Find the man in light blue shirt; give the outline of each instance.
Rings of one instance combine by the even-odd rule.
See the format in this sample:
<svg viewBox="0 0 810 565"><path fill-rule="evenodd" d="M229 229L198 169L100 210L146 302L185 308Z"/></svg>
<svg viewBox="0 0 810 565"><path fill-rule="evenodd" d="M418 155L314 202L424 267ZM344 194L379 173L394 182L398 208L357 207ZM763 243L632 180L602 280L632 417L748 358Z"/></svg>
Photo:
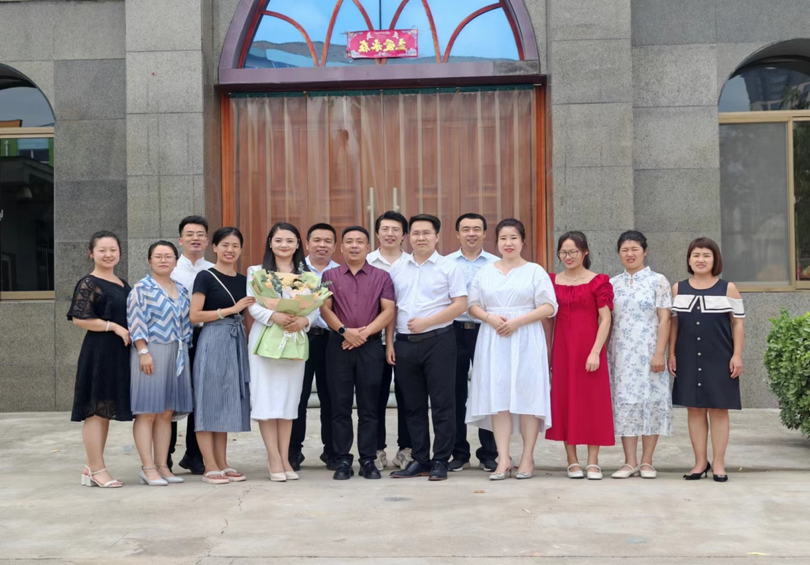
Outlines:
<svg viewBox="0 0 810 565"><path fill-rule="evenodd" d="M312 324L308 333L309 345L309 357L305 364L303 388L299 403L298 416L293 422L289 452L289 461L294 470L298 471L304 459L302 450L306 432L306 412L314 378L320 406L321 435L323 450L320 458L332 471L336 468L332 460L333 453L331 397L329 395L326 377L326 348L329 336L329 328L320 315ZM340 265L331 259L336 249L337 238L335 228L325 223L318 223L309 228L306 241L306 263L310 270L320 276L327 270Z"/></svg>
<svg viewBox="0 0 810 565"><path fill-rule="evenodd" d="M453 323L457 342L456 363L456 437L453 450L453 457L448 467L452 471L458 472L470 467L469 461L471 457L465 421L468 392L468 376L473 359L480 321L472 319L465 310ZM459 250L448 255L464 272L468 291L473 280L481 267L498 260L498 257L483 250L487 227L486 219L482 215L474 213L465 213L456 220L456 232L461 245ZM479 427L479 439L481 446L476 452L480 468L492 473L497 465L497 450L492 432Z"/></svg>

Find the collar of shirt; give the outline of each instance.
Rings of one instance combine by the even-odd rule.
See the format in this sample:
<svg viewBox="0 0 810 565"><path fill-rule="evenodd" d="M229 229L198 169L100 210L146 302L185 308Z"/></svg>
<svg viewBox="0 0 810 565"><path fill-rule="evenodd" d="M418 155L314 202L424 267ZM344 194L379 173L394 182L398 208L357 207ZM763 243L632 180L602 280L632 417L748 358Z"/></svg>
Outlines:
<svg viewBox="0 0 810 565"><path fill-rule="evenodd" d="M480 253L474 260L470 260L464 255L462 250L460 249L447 256L461 263L465 262L470 263L479 263L486 264L498 260L498 257L489 253L482 248Z"/></svg>
<svg viewBox="0 0 810 565"><path fill-rule="evenodd" d="M635 281L643 280L646 276L652 272L649 266L645 266L644 268L638 271L632 275L625 270L622 274L625 279L629 281L631 279Z"/></svg>
<svg viewBox="0 0 810 565"><path fill-rule="evenodd" d="M340 271L344 276L345 275L351 272L348 264L341 265L337 265ZM371 267L367 260L366 260L363 265L357 272L362 272L365 274L369 274L369 270L367 270ZM357 273L351 273L355 277Z"/></svg>
<svg viewBox="0 0 810 565"><path fill-rule="evenodd" d="M198 273L199 272L214 266L214 264L208 261L203 257L197 260L196 263L192 262L189 258L182 254L178 260L178 266L182 266L191 270Z"/></svg>
<svg viewBox="0 0 810 565"><path fill-rule="evenodd" d="M322 276L323 272L332 268L340 266L338 263L330 259L329 265L322 271L320 271L315 267L312 264L308 255L305 259L306 264L308 265L312 272L316 273L318 276Z"/></svg>
<svg viewBox="0 0 810 565"><path fill-rule="evenodd" d="M392 266L404 259L408 258L411 255L403 250L398 259L392 263L382 256L380 249L378 249L368 254L367 259L366 259L369 264L378 268L382 268L384 270L389 271Z"/></svg>
<svg viewBox="0 0 810 565"><path fill-rule="evenodd" d="M437 263L441 255L435 249L433 253L425 262ZM422 267L415 259L413 254L410 254L405 260L412 263L418 267Z"/></svg>

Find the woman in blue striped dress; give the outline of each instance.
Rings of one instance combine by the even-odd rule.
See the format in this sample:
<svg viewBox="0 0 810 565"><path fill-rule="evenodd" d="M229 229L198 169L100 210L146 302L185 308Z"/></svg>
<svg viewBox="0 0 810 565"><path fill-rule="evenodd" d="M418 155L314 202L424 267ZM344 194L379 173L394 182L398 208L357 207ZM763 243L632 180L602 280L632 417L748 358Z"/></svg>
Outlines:
<svg viewBox="0 0 810 565"><path fill-rule="evenodd" d="M241 312L256 302L255 298L246 296L247 278L234 269L242 252L243 236L236 227L222 227L214 233L212 241L217 260L215 266L198 274L194 282L190 317L193 324L204 323L197 345L194 367L194 407L196 434L206 469L202 481L213 484L223 484L245 480L245 476L228 465L226 452L228 432L250 431L250 411L249 368L246 336Z"/></svg>
<svg viewBox="0 0 810 565"><path fill-rule="evenodd" d="M142 465L139 477L142 484L157 486L183 482L182 478L174 476L167 465L172 419L181 419L192 411L191 377L188 350L192 335L190 319L190 301L187 289L169 278L177 263L178 251L169 241L159 241L149 246L148 259L152 274L145 277L134 286L127 299L127 319L133 345L131 353L131 405L135 420L133 435Z"/></svg>

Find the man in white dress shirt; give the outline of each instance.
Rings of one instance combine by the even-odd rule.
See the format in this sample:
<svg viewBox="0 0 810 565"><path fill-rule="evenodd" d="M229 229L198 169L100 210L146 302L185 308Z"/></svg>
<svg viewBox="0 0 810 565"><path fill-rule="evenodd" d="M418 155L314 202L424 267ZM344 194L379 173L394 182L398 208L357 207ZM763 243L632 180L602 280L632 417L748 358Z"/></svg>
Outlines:
<svg viewBox="0 0 810 565"><path fill-rule="evenodd" d="M375 220L375 231L380 245L378 249L368 255L366 259L370 265L389 272L395 263L410 258L410 254L402 250L402 244L408 233L408 221L403 215L395 211L386 211ZM380 471L387 465L386 445L386 413L393 374L393 366L386 361L383 366L383 373L380 389L380 397L378 407L377 457L375 464ZM412 460L411 452L412 448L404 411L400 383L395 380L395 396L397 404L397 436L398 450L392 462L404 470Z"/></svg>
<svg viewBox="0 0 810 565"><path fill-rule="evenodd" d="M314 377L320 408L321 435L323 450L320 459L332 470L336 469L333 461L332 404L328 389L326 371L326 352L330 329L319 314L308 333L309 341L309 357L305 364L303 389L299 403L298 416L293 422L289 452L289 461L294 470L299 470L304 458L302 450L306 432L306 414ZM320 276L327 270L340 265L331 259L336 249L336 229L327 223L318 223L309 228L305 244L307 252L306 263L310 270Z"/></svg>
<svg viewBox="0 0 810 565"><path fill-rule="evenodd" d="M450 471L460 471L470 467L469 461L471 456L465 421L468 392L468 377L471 364L474 360L474 355L480 321L472 319L465 310L453 323L457 343L455 396L456 408L456 436L453 451L453 458L449 465ZM485 251L483 247L487 230L487 224L484 216L474 213L465 213L456 220L456 232L461 245L459 250L446 256L458 264L464 272L468 291L472 282L480 268L499 259L498 257ZM479 461L479 467L489 472L493 472L497 466L497 449L492 431L478 427L478 433L481 446L475 453Z"/></svg>
<svg viewBox="0 0 810 565"><path fill-rule="evenodd" d="M441 223L437 217L420 213L409 220L410 240L414 251L411 257L394 265L390 273L395 287L397 310L395 321L388 326L386 352L389 362L396 365L402 390L408 427L411 436L413 461L404 469L391 473L391 478L406 478L429 475L429 481L447 480L448 464L455 440L455 381L456 345L452 321L467 309L467 290L464 274L454 261L438 254L436 248L439 238ZM434 429L433 457L431 460L428 409L429 405Z"/></svg>
<svg viewBox="0 0 810 565"><path fill-rule="evenodd" d="M208 235L209 224L203 216L187 216L179 223L179 243L182 253L175 268L170 275L172 279L187 289L190 299L195 279L198 273L215 265L204 258L204 254L209 242ZM188 470L193 474L200 475L204 474L204 463L197 442L195 430L194 414L190 413L187 418L186 439L186 451L183 457L179 462L179 466ZM169 450L168 465L171 470L172 464L171 454L174 453L177 437L177 423L172 421L172 433ZM193 328L192 346L189 350L189 356L192 368L198 338L202 324Z"/></svg>

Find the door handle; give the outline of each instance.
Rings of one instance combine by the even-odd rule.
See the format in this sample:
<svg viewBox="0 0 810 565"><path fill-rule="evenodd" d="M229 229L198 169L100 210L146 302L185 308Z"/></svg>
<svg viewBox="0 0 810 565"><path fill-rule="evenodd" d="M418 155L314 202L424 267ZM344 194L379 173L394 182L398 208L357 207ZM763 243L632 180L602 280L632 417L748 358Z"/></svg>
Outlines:
<svg viewBox="0 0 810 565"><path fill-rule="evenodd" d="M375 250L375 238L374 227L376 218L375 214L374 203L374 188L370 186L369 191L369 205L366 207L369 212L369 228L370 238L370 248Z"/></svg>
<svg viewBox="0 0 810 565"><path fill-rule="evenodd" d="M393 187L393 193L392 204L393 202L392 210L396 211L400 211L400 207L398 203L398 191L397 187Z"/></svg>

